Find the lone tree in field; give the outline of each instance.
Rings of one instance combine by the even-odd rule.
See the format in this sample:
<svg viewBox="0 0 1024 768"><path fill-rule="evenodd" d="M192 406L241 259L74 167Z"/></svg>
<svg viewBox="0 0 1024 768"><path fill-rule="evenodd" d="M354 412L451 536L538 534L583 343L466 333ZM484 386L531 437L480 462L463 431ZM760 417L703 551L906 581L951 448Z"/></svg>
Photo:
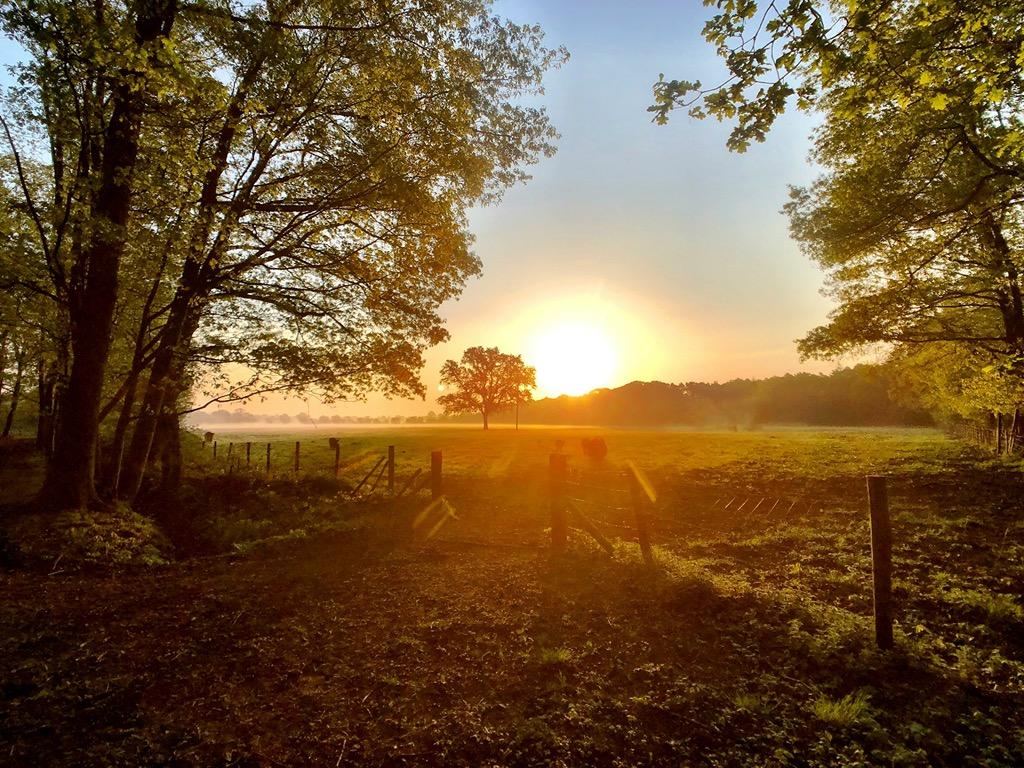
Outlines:
<svg viewBox="0 0 1024 768"><path fill-rule="evenodd" d="M438 402L447 414L477 412L482 415L484 430L488 429L489 414L507 410L532 399L531 390L536 387L536 372L534 368L525 364L520 356L503 353L496 348L472 347L465 351L460 362L448 359L441 369L441 383L454 391L439 397Z"/></svg>

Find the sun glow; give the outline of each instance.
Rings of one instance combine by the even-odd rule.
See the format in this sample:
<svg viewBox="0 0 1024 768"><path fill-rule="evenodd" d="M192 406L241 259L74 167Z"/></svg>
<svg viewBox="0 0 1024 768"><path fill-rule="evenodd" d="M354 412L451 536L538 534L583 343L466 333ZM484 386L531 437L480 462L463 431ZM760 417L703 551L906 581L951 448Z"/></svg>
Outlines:
<svg viewBox="0 0 1024 768"><path fill-rule="evenodd" d="M578 395L612 384L619 365L619 354L611 338L600 327L582 322L561 322L538 331L529 350L524 356L527 361L536 367L538 388L543 393L555 396L563 394Z"/></svg>
<svg viewBox="0 0 1024 768"><path fill-rule="evenodd" d="M652 380L663 376L665 347L656 343L653 328L664 327L671 314L650 299L609 291L602 285L561 285L559 290L543 293L537 291L509 297L504 309L490 321L499 331L474 340L475 344L493 345L522 355L524 362L536 368L537 388L532 395L538 398L585 394L597 388L614 388L635 380ZM683 324L675 323L672 330L678 346L693 346Z"/></svg>

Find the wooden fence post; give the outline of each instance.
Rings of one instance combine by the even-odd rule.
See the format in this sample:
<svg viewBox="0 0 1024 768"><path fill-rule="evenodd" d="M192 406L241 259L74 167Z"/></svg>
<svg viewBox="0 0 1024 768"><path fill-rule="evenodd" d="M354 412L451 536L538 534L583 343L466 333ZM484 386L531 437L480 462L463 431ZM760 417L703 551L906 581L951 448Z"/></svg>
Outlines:
<svg viewBox="0 0 1024 768"><path fill-rule="evenodd" d="M228 451L227 450L227 455L229 462L230 463L233 453L233 442L229 442Z"/></svg>
<svg viewBox="0 0 1024 768"><path fill-rule="evenodd" d="M271 444L269 441L266 446L266 473L269 479L271 471Z"/></svg>
<svg viewBox="0 0 1024 768"><path fill-rule="evenodd" d="M549 486L552 546L555 551L560 553L565 551L567 547L568 529L568 522L565 484L568 476L568 457L564 454L555 453L549 455Z"/></svg>
<svg viewBox="0 0 1024 768"><path fill-rule="evenodd" d="M217 441L213 441L213 458L217 458Z"/></svg>
<svg viewBox="0 0 1024 768"><path fill-rule="evenodd" d="M395 488L395 445L388 445L388 466L387 471L388 475L387 488L389 495L393 495Z"/></svg>
<svg viewBox="0 0 1024 768"><path fill-rule="evenodd" d="M431 454L431 495L432 499L437 499L441 497L442 493L442 451L433 451Z"/></svg>
<svg viewBox="0 0 1024 768"><path fill-rule="evenodd" d="M246 442L246 461L247 469L251 464L251 450L252 442Z"/></svg>
<svg viewBox="0 0 1024 768"><path fill-rule="evenodd" d="M334 447L334 458L333 471L334 479L337 480L339 476L340 468L340 441L336 440Z"/></svg>
<svg viewBox="0 0 1024 768"><path fill-rule="evenodd" d="M873 580L873 596L876 644L883 650L893 648L893 634L892 597L891 531L886 483L885 477L877 476L867 476L867 483L871 530L871 545Z"/></svg>
<svg viewBox="0 0 1024 768"><path fill-rule="evenodd" d="M643 491L635 474L630 473L629 478L631 500L635 516L638 537L638 541L644 562L648 566L652 565L654 561L648 524L648 518L643 508Z"/></svg>
<svg viewBox="0 0 1024 768"><path fill-rule="evenodd" d="M296 441L294 451L294 472L297 479L300 468L300 441Z"/></svg>

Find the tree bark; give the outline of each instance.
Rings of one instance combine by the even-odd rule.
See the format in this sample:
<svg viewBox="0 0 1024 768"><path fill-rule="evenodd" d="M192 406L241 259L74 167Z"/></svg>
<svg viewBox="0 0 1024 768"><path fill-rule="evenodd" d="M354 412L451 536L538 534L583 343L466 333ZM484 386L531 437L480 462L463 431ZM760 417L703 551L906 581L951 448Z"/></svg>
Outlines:
<svg viewBox="0 0 1024 768"><path fill-rule="evenodd" d="M38 411L36 440L38 449L48 456L52 453L54 439L55 419L55 396L58 374L56 363L49 367L41 360L38 367Z"/></svg>
<svg viewBox="0 0 1024 768"><path fill-rule="evenodd" d="M61 416L54 451L40 495L40 503L51 508L81 508L95 500L95 446L99 431L99 416L104 378L111 340L121 258L126 246L126 232L133 191L132 177L138 159L140 126L147 96L146 88L133 77L127 76L119 80L112 90L110 119L104 132L102 162L92 218L92 235L78 265L81 277L70 303L72 364L67 388L62 392L60 407ZM137 7L135 23L135 41L140 52L170 34L177 10L175 0L142 0Z"/></svg>
<svg viewBox="0 0 1024 768"><path fill-rule="evenodd" d="M37 417L36 442L38 450L44 450L44 435L46 423L46 415L48 407L45 385L45 360L39 360L37 366L37 398L38 402Z"/></svg>
<svg viewBox="0 0 1024 768"><path fill-rule="evenodd" d="M1020 423L1020 409L1015 407L1007 439L1007 453L1012 454L1016 448L1017 437Z"/></svg>
<svg viewBox="0 0 1024 768"><path fill-rule="evenodd" d="M70 366L70 321L65 312L61 312L59 316L62 330L57 334L55 341L55 358L51 364L45 378L46 421L42 426L42 432L38 440L40 449L47 458L52 457L61 417L61 402L60 393L66 389L68 383Z"/></svg>
<svg viewBox="0 0 1024 768"><path fill-rule="evenodd" d="M173 406L184 371L187 350L199 323L199 311L190 303L188 292L180 292L173 302L163 333L169 334L162 339L154 359L133 434L122 464L121 476L117 491L120 498L130 501L138 494L150 457L161 414L167 404Z"/></svg>
<svg viewBox="0 0 1024 768"><path fill-rule="evenodd" d="M159 434L158 441L160 445L161 475L160 489L163 493L174 493L180 485L182 470L182 458L179 419L174 402L172 407L161 415L158 430Z"/></svg>
<svg viewBox="0 0 1024 768"><path fill-rule="evenodd" d="M150 290L140 312L140 321L135 336L132 361L127 377L124 383L120 409L109 451L109 458L105 471L103 483L110 496L116 497L119 484L128 429L134 409L141 375L146 366L145 356L147 339L151 324L151 311L158 294L170 253L174 229L173 227L158 270L152 282ZM116 399L104 408L114 406Z"/></svg>
<svg viewBox="0 0 1024 768"><path fill-rule="evenodd" d="M1017 355L1024 354L1024 299L1021 294L1020 277L1012 256L1010 247L1002 231L1002 226L991 213L986 213L984 219L986 229L982 232L993 252L993 269L1004 283L996 291L998 303L1002 317L1006 342Z"/></svg>
<svg viewBox="0 0 1024 768"><path fill-rule="evenodd" d="M14 382L11 395L11 401L2 433L3 438L9 437L12 427L17 408L19 403L24 371L24 354L19 354L16 358L16 370Z"/></svg>
<svg viewBox="0 0 1024 768"><path fill-rule="evenodd" d="M139 372L132 370L126 382L125 392L109 450L109 458L103 484L105 489L113 496L117 496L117 490L120 480L125 442L129 423L134 407L137 391Z"/></svg>
<svg viewBox="0 0 1024 768"><path fill-rule="evenodd" d="M4 378L6 367L6 360L9 334L5 331L0 337L0 400L2 402Z"/></svg>

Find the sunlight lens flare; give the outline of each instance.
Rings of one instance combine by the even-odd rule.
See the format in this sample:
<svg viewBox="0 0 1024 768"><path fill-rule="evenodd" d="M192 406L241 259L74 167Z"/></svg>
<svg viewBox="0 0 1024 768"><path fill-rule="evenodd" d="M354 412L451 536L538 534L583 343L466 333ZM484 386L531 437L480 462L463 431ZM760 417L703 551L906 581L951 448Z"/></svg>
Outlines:
<svg viewBox="0 0 1024 768"><path fill-rule="evenodd" d="M543 393L550 396L584 394L596 388L610 386L618 367L619 357L611 340L600 328L584 323L563 322L540 331L535 339L531 349L525 356L527 361L536 367L538 388Z"/></svg>

